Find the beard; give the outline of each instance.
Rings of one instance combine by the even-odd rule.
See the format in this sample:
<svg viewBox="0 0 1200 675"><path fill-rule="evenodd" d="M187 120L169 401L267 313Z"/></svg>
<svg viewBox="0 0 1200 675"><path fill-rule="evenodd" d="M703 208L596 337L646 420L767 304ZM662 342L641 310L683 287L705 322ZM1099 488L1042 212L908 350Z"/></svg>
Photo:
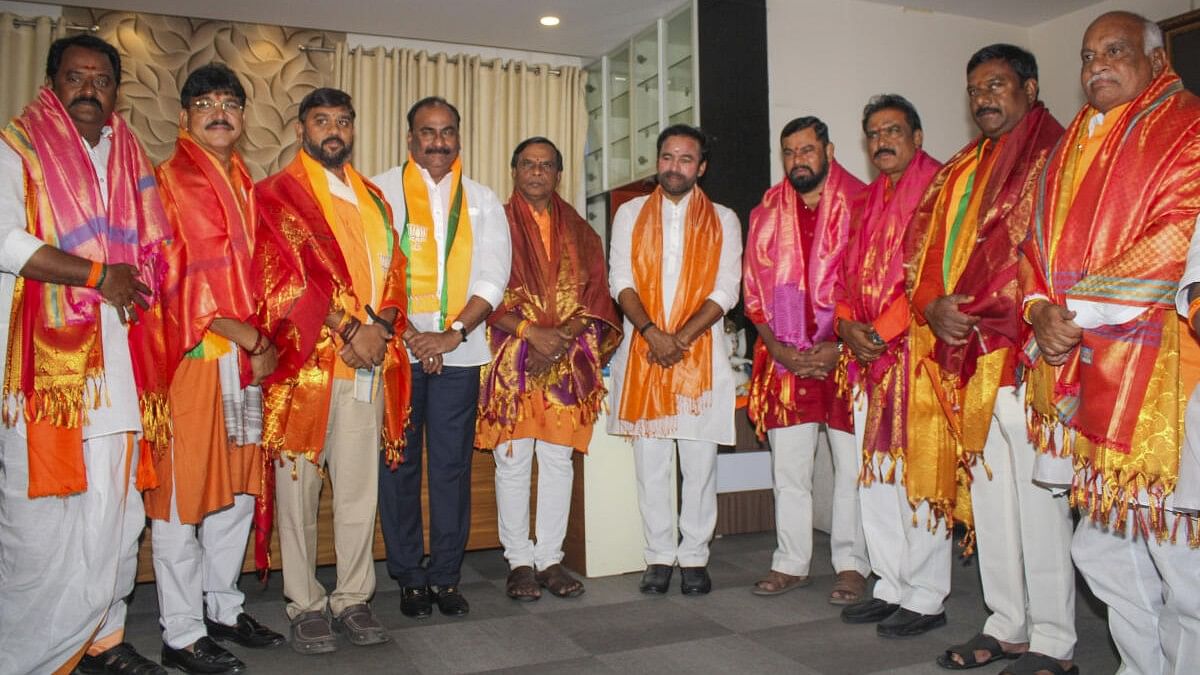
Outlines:
<svg viewBox="0 0 1200 675"><path fill-rule="evenodd" d="M689 178L681 174L674 172L661 173L657 178L657 182L667 194L674 196L680 196L685 194L691 190L697 183L698 177Z"/></svg>
<svg viewBox="0 0 1200 675"><path fill-rule="evenodd" d="M824 181L828 174L829 170L829 161L823 161L821 167L813 173L806 175L796 175L796 170L793 170L788 176L788 180L796 191L802 194L810 192L819 186Z"/></svg>
<svg viewBox="0 0 1200 675"><path fill-rule="evenodd" d="M334 139L341 143L341 139L327 138L319 144L314 143L311 139L306 136L303 139L303 146L310 156L318 161L325 167L331 169L336 169L345 164L353 149L353 142L344 143L337 150L327 150L325 145Z"/></svg>

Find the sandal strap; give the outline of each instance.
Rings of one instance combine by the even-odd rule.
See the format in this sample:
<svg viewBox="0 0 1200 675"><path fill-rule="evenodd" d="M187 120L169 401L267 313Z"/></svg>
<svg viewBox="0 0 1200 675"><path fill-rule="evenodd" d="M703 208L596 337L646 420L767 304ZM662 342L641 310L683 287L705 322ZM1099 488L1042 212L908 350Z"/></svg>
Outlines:
<svg viewBox="0 0 1200 675"><path fill-rule="evenodd" d="M980 665L975 656L975 651L986 651L993 656L1001 656L1005 654L997 638L981 633L976 635L966 642L949 648L945 652L948 659L955 655L963 659L963 666L969 667L976 665Z"/></svg>

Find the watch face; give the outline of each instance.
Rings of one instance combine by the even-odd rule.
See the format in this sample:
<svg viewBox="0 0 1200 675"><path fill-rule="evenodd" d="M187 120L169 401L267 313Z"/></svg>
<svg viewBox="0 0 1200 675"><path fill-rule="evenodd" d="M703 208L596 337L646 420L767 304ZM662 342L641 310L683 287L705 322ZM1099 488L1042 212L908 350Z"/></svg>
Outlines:
<svg viewBox="0 0 1200 675"><path fill-rule="evenodd" d="M453 330L461 331L465 328L464 324L460 321L455 321L450 325Z"/></svg>

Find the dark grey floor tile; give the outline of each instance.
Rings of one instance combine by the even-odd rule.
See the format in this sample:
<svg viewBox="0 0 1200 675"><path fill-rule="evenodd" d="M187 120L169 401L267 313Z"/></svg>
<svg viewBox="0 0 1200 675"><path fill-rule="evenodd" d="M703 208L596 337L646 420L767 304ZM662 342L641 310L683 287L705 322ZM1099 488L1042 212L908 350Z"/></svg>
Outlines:
<svg viewBox="0 0 1200 675"><path fill-rule="evenodd" d="M838 619L827 619L745 633L745 638L759 643L821 673L864 673L909 665L932 664L937 654L941 653L947 643L947 629L938 629L917 637L899 640L886 640L875 635L875 624L857 625L844 624Z"/></svg>
<svg viewBox="0 0 1200 675"><path fill-rule="evenodd" d="M617 672L629 675L637 674L658 675L662 673L686 673L690 675L740 673L788 673L798 675L819 675L818 673L764 646L736 635L695 640L602 655L598 658Z"/></svg>
<svg viewBox="0 0 1200 675"><path fill-rule="evenodd" d="M764 597L752 595L749 584L736 587L718 589L703 598L694 598L682 596L671 596L670 601L681 605L735 632L741 633L820 619L832 619L838 617L840 609L825 602L828 593L816 590L813 586L797 589L779 596Z"/></svg>
<svg viewBox="0 0 1200 675"><path fill-rule="evenodd" d="M401 614L401 594L399 590L376 594L373 604L377 617L390 630L399 630L431 624L456 623L493 619L528 614L521 604L514 602L503 594L503 589L489 580L460 584L460 590L470 605L470 611L465 617L449 617L442 615L434 602L433 615L429 619L417 620Z"/></svg>
<svg viewBox="0 0 1200 675"><path fill-rule="evenodd" d="M392 633L405 658L422 673L468 673L508 668L522 668L533 665L586 657L588 653L554 623L535 616L516 616L481 621L433 624Z"/></svg>
<svg viewBox="0 0 1200 675"><path fill-rule="evenodd" d="M654 597L641 594L638 588L641 572L634 574L629 574L592 578L581 578L586 591L580 596L566 599L553 597L544 590L542 599L535 602L524 603L524 607L528 612L538 614L565 611L583 608L655 599Z"/></svg>
<svg viewBox="0 0 1200 675"><path fill-rule="evenodd" d="M597 657L584 658L559 661L494 670L482 671L488 675L616 675L620 672L607 666Z"/></svg>
<svg viewBox="0 0 1200 675"><path fill-rule="evenodd" d="M591 654L600 654L730 634L729 630L697 613L691 608L673 603L661 597L646 601L600 606L553 614L551 619L556 627L586 649Z"/></svg>

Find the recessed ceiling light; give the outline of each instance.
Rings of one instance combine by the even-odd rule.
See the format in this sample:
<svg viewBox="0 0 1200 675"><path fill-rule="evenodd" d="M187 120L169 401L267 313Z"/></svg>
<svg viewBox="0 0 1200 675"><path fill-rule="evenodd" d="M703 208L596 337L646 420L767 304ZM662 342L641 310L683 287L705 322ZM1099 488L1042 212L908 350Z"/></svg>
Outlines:
<svg viewBox="0 0 1200 675"><path fill-rule="evenodd" d="M560 24L560 18L556 16L551 15L540 17L539 21L542 26L552 27Z"/></svg>

